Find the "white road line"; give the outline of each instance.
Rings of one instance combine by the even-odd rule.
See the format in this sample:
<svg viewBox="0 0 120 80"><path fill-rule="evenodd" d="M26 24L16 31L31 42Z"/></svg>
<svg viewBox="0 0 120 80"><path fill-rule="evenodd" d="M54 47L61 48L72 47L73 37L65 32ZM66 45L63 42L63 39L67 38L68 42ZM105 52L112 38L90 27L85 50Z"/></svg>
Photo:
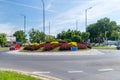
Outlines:
<svg viewBox="0 0 120 80"><path fill-rule="evenodd" d="M84 71L68 71L68 73L82 73Z"/></svg>
<svg viewBox="0 0 120 80"><path fill-rule="evenodd" d="M36 74L47 74L51 72L46 71L36 71L31 73Z"/></svg>
<svg viewBox="0 0 120 80"><path fill-rule="evenodd" d="M103 71L111 71L115 70L111 68L107 68L105 69L99 69L97 70L102 72Z"/></svg>

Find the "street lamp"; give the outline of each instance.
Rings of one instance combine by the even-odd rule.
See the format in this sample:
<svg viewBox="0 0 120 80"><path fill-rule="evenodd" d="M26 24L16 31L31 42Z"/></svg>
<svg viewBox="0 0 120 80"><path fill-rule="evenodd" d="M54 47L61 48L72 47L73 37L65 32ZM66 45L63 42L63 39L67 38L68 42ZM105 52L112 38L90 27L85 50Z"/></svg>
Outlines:
<svg viewBox="0 0 120 80"><path fill-rule="evenodd" d="M78 20L76 20L76 32L78 29Z"/></svg>
<svg viewBox="0 0 120 80"><path fill-rule="evenodd" d="M24 20L24 34L26 34L26 16L24 15L20 15L23 16Z"/></svg>
<svg viewBox="0 0 120 80"><path fill-rule="evenodd" d="M43 8L43 33L45 34L45 7L44 0L41 0ZM43 41L44 39L45 41L45 36L44 37Z"/></svg>
<svg viewBox="0 0 120 80"><path fill-rule="evenodd" d="M90 8L85 9L85 26L87 29L87 11L93 7L88 7Z"/></svg>
<svg viewBox="0 0 120 80"><path fill-rule="evenodd" d="M23 16L24 22L24 34L26 40L26 15L20 15ZM25 41L23 39L23 43L25 47Z"/></svg>

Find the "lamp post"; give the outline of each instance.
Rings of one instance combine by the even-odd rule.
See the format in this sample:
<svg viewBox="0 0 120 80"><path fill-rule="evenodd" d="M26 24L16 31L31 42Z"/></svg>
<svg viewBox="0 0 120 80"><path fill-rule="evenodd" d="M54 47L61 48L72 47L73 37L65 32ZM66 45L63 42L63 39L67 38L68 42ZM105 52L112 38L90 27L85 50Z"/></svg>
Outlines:
<svg viewBox="0 0 120 80"><path fill-rule="evenodd" d="M45 7L44 0L41 0L43 9L43 33L45 34ZM43 41L44 40L45 42L45 35Z"/></svg>
<svg viewBox="0 0 120 80"><path fill-rule="evenodd" d="M76 20L76 32L78 29L78 20Z"/></svg>
<svg viewBox="0 0 120 80"><path fill-rule="evenodd" d="M24 22L24 34L26 40L26 15L20 15L23 16ZM25 45L25 41L23 39L24 47Z"/></svg>
<svg viewBox="0 0 120 80"><path fill-rule="evenodd" d="M24 34L26 34L26 15L20 15L23 16L24 20Z"/></svg>
<svg viewBox="0 0 120 80"><path fill-rule="evenodd" d="M85 9L85 28L87 28L87 11L93 7L88 7L90 8Z"/></svg>
<svg viewBox="0 0 120 80"><path fill-rule="evenodd" d="M49 23L49 41L50 39L50 34L51 28L50 21Z"/></svg>

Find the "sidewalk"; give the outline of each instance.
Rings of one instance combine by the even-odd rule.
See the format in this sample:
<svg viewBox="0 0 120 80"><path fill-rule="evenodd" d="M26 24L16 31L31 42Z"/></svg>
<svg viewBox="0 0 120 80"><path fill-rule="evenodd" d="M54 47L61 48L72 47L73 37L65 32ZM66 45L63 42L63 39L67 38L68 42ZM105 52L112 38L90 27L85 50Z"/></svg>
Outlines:
<svg viewBox="0 0 120 80"><path fill-rule="evenodd" d="M20 52L17 50L13 51L9 51L6 53L10 54L23 55L100 55L105 54L101 52L96 49L91 49L89 50L84 50L72 51L68 51L54 52L49 51L51 52L33 52L35 51L31 52L33 51L29 52Z"/></svg>

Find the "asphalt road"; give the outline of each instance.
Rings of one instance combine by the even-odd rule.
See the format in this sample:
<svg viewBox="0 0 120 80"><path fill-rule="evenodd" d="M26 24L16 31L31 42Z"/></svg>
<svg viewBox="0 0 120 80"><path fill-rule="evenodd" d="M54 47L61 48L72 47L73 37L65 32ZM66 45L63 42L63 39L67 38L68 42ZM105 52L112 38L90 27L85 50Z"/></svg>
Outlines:
<svg viewBox="0 0 120 80"><path fill-rule="evenodd" d="M22 55L6 54L6 52L2 51L0 51L0 67L19 70L26 71L28 71L37 74L43 74L53 76L59 78L63 80L120 80L120 75L119 77L120 71L120 51L118 50L98 50L101 52L106 53L102 55L87 55L81 56L83 55L77 56L59 56L53 55L53 56L35 55Z"/></svg>

